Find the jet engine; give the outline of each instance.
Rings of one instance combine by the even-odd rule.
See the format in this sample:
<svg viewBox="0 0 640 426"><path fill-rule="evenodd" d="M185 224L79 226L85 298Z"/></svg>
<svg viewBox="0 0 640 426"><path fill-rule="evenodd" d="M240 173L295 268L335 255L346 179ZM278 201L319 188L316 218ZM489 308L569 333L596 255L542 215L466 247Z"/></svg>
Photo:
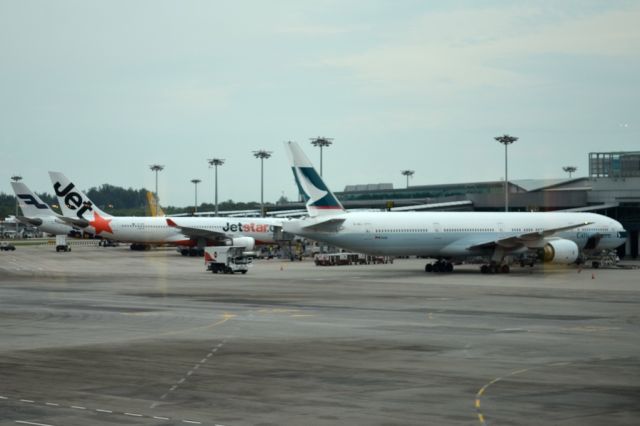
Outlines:
<svg viewBox="0 0 640 426"><path fill-rule="evenodd" d="M542 255L544 262L556 264L572 264L578 259L579 253L579 249L576 243L570 240L561 239L549 241L544 247Z"/></svg>
<svg viewBox="0 0 640 426"><path fill-rule="evenodd" d="M255 246L255 239L251 237L233 237L235 238L231 238L228 242L227 245L239 246L245 248L245 251L250 252L254 250Z"/></svg>

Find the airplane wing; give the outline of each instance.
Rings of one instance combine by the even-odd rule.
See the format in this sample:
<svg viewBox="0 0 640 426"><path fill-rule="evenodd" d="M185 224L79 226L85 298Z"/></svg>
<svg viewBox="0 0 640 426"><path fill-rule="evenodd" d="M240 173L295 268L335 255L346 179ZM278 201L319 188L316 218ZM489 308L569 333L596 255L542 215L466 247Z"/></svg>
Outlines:
<svg viewBox="0 0 640 426"><path fill-rule="evenodd" d="M500 246L506 249L512 249L524 246L532 246L540 242L545 238L560 232L585 226L592 224L594 222L584 222L555 228L550 228L539 231L515 235L500 239L478 243L467 247L468 250L474 250L483 249Z"/></svg>
<svg viewBox="0 0 640 426"><path fill-rule="evenodd" d="M179 225L174 221L170 218L165 218L168 226L177 228L185 235L191 238L204 238L214 240L226 240L230 237L223 232L214 231L206 229L190 227L183 226Z"/></svg>
<svg viewBox="0 0 640 426"><path fill-rule="evenodd" d="M319 221L314 223L303 227L306 231L307 230L318 232L338 232L339 228L344 222L346 218L331 218Z"/></svg>

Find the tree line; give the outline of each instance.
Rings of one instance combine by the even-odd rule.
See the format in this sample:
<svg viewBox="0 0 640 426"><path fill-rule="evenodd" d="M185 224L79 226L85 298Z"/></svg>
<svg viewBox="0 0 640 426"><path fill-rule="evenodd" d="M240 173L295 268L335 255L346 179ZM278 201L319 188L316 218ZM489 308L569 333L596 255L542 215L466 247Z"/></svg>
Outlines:
<svg viewBox="0 0 640 426"><path fill-rule="evenodd" d="M98 187L93 187L84 193L101 209L116 216L144 216L149 214L146 195L147 189L123 188L108 184L104 184ZM0 220L15 214L16 196L0 192ZM235 202L231 200L219 202L219 211L260 209L259 202ZM193 206L183 207L165 206L159 203L166 214L193 213ZM60 210L57 204L57 198L47 193L36 193L41 199L60 214ZM215 211L215 206L211 203L201 203L198 207L198 211ZM288 202L284 196L278 202ZM264 203L268 206L273 204Z"/></svg>

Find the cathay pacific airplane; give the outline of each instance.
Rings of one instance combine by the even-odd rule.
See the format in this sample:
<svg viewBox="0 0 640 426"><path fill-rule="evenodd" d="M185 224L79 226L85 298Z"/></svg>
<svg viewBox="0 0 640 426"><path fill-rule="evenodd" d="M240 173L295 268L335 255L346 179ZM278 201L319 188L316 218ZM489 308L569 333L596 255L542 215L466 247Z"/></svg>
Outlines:
<svg viewBox="0 0 640 426"><path fill-rule="evenodd" d="M619 222L602 215L589 213L556 212L534 213L529 212L513 213L461 212L346 212L341 204L324 182L296 142L286 142L285 146L289 155L295 179L301 193L305 195L309 218L283 223L284 231L346 249L367 254L395 256L417 255L436 259L436 263L429 263L424 267L427 272L453 272L453 261L482 257L487 262L480 267L483 273L509 272L509 263L513 260L532 264L540 256L547 262L565 264L580 262L584 253L616 248L626 241L627 233Z"/></svg>
<svg viewBox="0 0 640 426"><path fill-rule="evenodd" d="M74 228L67 223L34 193L23 182L10 182L18 200L19 205L23 215L16 217L20 222L38 227L42 231L54 235L67 235Z"/></svg>
<svg viewBox="0 0 640 426"><path fill-rule="evenodd" d="M269 218L174 217L160 217L112 216L99 209L81 190L63 174L58 172L49 172L55 193L58 198L63 214L62 220L72 225L80 227L93 234L109 239L130 243L132 249L146 249L153 245L167 244L183 246L182 254L198 255L206 245L240 245L251 251L256 244L274 244L285 219Z"/></svg>

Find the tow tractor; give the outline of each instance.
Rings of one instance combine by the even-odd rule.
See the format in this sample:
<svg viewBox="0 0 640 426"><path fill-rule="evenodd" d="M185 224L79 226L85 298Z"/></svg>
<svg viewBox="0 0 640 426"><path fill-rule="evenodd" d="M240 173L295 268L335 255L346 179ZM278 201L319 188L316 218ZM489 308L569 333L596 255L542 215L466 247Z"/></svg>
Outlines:
<svg viewBox="0 0 640 426"><path fill-rule="evenodd" d="M206 270L215 273L220 273L231 274L239 272L245 275L252 263L252 258L243 246L212 246L205 248L204 255Z"/></svg>

